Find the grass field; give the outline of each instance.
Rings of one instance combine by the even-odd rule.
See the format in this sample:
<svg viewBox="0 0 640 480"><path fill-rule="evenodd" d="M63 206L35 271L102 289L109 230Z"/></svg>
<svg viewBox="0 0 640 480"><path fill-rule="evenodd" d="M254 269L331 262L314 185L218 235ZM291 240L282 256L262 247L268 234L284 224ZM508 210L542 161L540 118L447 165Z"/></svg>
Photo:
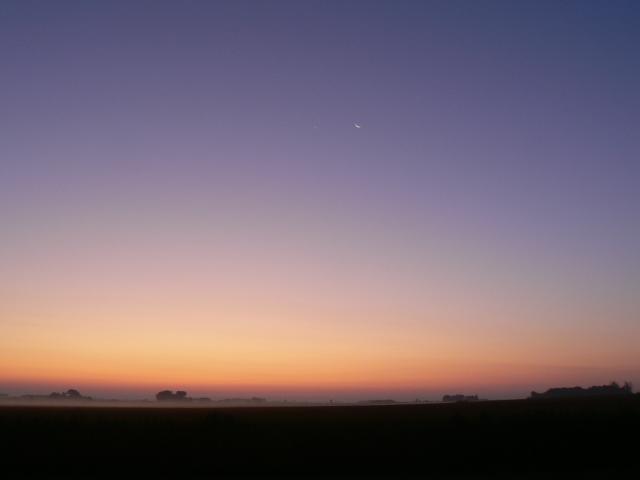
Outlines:
<svg viewBox="0 0 640 480"><path fill-rule="evenodd" d="M84 477L138 475L158 478L252 476L388 477L461 478L497 477L510 478L548 478L552 474L562 477L587 474L639 473L637 433L640 429L640 395L623 398L597 398L531 401L527 400L448 404L379 406L251 408L102 408L80 407L0 407L0 442L3 471L12 471L23 477L80 476Z"/></svg>

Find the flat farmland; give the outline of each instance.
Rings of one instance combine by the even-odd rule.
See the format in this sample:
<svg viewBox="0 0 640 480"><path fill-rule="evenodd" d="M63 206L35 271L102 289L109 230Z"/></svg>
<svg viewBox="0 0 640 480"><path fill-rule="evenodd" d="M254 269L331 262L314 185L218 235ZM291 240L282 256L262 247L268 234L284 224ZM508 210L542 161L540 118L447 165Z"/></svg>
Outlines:
<svg viewBox="0 0 640 480"><path fill-rule="evenodd" d="M416 405L230 408L170 408L38 407L0 406L0 442L3 470L25 477L70 476L85 477L137 475L143 477L261 477L268 476L460 478L498 477L513 478L532 478L540 474L577 475L594 475L637 472L637 434L640 430L640 395L621 398L593 398L532 401L528 400Z"/></svg>

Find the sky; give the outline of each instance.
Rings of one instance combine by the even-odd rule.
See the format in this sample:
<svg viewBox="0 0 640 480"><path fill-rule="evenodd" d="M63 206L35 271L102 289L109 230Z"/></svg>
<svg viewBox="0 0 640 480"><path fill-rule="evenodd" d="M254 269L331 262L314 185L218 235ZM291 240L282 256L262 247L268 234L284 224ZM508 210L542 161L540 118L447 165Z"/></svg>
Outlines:
<svg viewBox="0 0 640 480"><path fill-rule="evenodd" d="M145 398L166 387L219 398L244 394L296 399L437 398L446 393L479 394L488 398L512 398L554 386L640 381L640 8L636 1L148 1L2 1L0 7L0 392L45 393L75 388L92 395Z"/></svg>

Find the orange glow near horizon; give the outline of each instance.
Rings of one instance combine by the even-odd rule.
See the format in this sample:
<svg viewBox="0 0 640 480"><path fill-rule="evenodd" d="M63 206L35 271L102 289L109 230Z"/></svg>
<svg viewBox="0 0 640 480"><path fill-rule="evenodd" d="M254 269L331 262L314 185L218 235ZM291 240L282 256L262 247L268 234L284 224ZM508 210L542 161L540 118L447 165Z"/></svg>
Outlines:
<svg viewBox="0 0 640 480"><path fill-rule="evenodd" d="M441 320L419 322L406 312L401 322L385 311L379 313L350 311L351 318L339 318L339 310L275 307L266 303L260 307L208 309L202 304L192 311L180 306L182 322L173 321L179 314L167 304L152 308L130 308L136 314L128 317L104 304L91 321L83 321L87 313L79 301L65 308L57 304L61 317L26 325L5 324L0 342L0 382L7 384L76 386L115 391L153 392L157 388L180 388L201 392L253 392L296 395L352 395L372 391L393 393L422 390L430 392L478 388L488 391L509 388L520 391L555 382L606 381L613 368L631 359L620 349L617 365L606 344L600 344L601 351L591 348L586 356L583 344L567 341L558 330L551 339L544 330L532 328L519 332L505 324L475 326L454 317L465 313L433 309L428 316ZM596 346L598 339L584 336L582 340ZM542 356L541 347L556 354Z"/></svg>

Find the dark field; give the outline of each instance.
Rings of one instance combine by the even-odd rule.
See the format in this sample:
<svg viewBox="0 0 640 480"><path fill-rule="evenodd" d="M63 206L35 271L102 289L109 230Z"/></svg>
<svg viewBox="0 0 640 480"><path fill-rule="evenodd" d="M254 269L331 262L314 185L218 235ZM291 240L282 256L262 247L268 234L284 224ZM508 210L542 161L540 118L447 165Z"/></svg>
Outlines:
<svg viewBox="0 0 640 480"><path fill-rule="evenodd" d="M604 398L419 405L336 407L190 409L170 408L0 407L0 439L2 471L17 472L17 477L38 476L123 477L127 474L160 478L175 477L282 476L361 477L490 478L561 478L585 475L589 478L616 473L637 473L640 424L640 396L634 395L627 398Z"/></svg>

